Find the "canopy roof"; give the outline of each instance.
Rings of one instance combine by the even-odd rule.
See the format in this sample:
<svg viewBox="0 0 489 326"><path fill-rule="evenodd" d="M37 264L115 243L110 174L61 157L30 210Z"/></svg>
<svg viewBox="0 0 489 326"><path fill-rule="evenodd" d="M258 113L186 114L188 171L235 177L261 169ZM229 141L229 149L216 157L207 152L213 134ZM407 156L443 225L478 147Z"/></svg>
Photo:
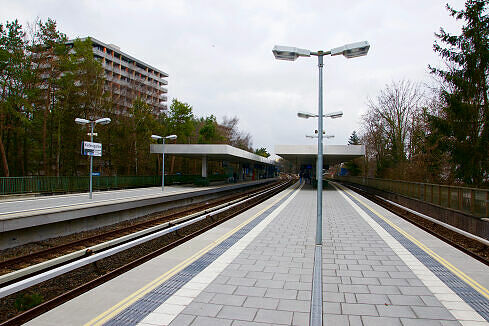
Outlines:
<svg viewBox="0 0 489 326"><path fill-rule="evenodd" d="M204 156L211 160L220 160L232 162L236 162L259 163L263 164L274 165L275 161L243 150L229 145L223 144L151 144L150 151L152 153L162 153L176 155L193 158L200 158Z"/></svg>
<svg viewBox="0 0 489 326"><path fill-rule="evenodd" d="M314 166L317 158L317 145L275 145L275 154L280 156L285 160L289 161L297 166L308 165ZM329 165L345 162L365 155L365 145L323 145L323 165L331 164Z"/></svg>

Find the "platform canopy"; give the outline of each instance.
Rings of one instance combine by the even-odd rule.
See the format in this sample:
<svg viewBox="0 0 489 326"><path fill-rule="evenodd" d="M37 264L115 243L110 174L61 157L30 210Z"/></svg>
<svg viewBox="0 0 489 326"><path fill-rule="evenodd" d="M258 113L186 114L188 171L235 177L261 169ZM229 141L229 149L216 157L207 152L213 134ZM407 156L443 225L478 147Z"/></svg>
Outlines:
<svg viewBox="0 0 489 326"><path fill-rule="evenodd" d="M243 150L229 145L223 144L151 144L150 151L152 153L162 153L169 154L192 158L201 158L204 156L211 160L218 160L243 163L258 163L270 165L274 165L275 161Z"/></svg>
<svg viewBox="0 0 489 326"><path fill-rule="evenodd" d="M317 145L275 145L275 154L292 163L299 167L303 165L315 166L317 155ZM365 155L365 149L364 145L323 145L323 162L324 166L342 163Z"/></svg>

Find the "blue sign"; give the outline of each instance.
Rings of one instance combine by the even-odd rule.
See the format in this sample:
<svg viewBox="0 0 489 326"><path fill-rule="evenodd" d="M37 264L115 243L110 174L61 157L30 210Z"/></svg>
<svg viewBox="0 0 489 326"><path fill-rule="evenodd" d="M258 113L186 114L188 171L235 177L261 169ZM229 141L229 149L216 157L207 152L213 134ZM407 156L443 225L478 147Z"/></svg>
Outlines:
<svg viewBox="0 0 489 326"><path fill-rule="evenodd" d="M92 176L99 176L102 174L99 172L92 172Z"/></svg>

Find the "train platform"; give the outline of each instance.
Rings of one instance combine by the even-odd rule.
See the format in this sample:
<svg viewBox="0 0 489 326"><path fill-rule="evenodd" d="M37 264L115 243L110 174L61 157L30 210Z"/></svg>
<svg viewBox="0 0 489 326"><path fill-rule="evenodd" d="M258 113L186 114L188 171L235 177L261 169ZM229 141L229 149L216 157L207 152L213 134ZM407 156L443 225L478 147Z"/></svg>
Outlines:
<svg viewBox="0 0 489 326"><path fill-rule="evenodd" d="M238 191L275 181L277 179L271 178L232 184L224 184L201 187L189 185L165 186L164 193L160 187L137 188L120 190L93 192L93 198L89 199L88 193L82 193L4 200L0 201L0 249L12 247L24 244L84 231L116 223L172 208L216 198L227 192Z"/></svg>
<svg viewBox="0 0 489 326"><path fill-rule="evenodd" d="M332 182L323 193L323 239L321 273L314 273L316 193L309 185L297 185L174 249L74 299L27 323L27 325L137 325L145 326L164 325L221 325L244 326L277 325L310 325L312 290L319 283L322 295L321 316L323 325L487 325L489 320L489 267L414 226L357 194Z"/></svg>

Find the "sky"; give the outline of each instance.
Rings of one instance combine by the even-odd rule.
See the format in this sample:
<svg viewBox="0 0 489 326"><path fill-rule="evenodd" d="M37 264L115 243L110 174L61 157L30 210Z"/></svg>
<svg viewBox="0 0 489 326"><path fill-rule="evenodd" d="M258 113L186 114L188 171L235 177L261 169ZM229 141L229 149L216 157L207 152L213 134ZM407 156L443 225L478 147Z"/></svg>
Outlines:
<svg viewBox="0 0 489 326"><path fill-rule="evenodd" d="M275 60L272 51L273 45L285 45L308 49L312 51L327 50L349 43L366 40L371 44L368 56L350 59L339 56L324 58L324 112L344 111L342 119L324 119L325 133L335 135L333 139L325 140L325 144L346 144L353 130L361 133L361 117L367 110L368 98L374 99L387 84L405 79L423 85L433 84L434 80L428 71L428 65L441 66L440 58L433 50L434 34L442 27L448 32L459 33L461 24L449 15L445 7L447 0L332 0L327 1L247 0L200 1L196 0L77 0L0 0L0 23L17 19L23 26L39 18L45 21L49 17L57 21L58 28L70 38L91 36L103 42L117 45L124 52L168 73L168 96L190 104L196 117L215 115L220 122L225 117L238 117L240 130L251 133L254 148L266 147L273 154L275 144L313 144L318 141L304 137L317 129L317 119L298 119L297 112L302 111L318 113L318 76L317 57L301 58L293 62ZM448 0L450 5L456 9L463 9L464 0Z"/></svg>

